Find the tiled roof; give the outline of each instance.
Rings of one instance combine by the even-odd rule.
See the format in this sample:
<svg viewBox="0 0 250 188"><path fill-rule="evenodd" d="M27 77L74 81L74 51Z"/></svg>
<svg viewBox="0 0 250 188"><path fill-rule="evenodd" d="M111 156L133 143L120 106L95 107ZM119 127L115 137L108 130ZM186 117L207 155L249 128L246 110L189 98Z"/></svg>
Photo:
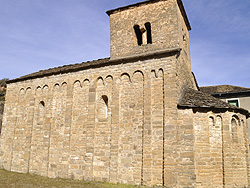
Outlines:
<svg viewBox="0 0 250 188"><path fill-rule="evenodd" d="M143 53L130 56L115 58L112 59L108 58L84 62L76 64L66 65L59 67L49 69L45 70L41 70L38 72L33 73L14 79L6 81L7 84L26 80L30 79L39 78L46 76L56 75L57 74L61 74L78 71L91 68L96 68L113 64L119 64L128 62L137 61L141 59L145 59L154 57L160 55L164 55L173 53L175 54L180 52L182 48L176 47L178 48L167 48L167 49L150 52Z"/></svg>
<svg viewBox="0 0 250 188"><path fill-rule="evenodd" d="M178 104L179 107L192 108L199 108L218 109L228 109L242 112L248 115L249 115L249 112L246 110L229 104L208 94L192 89L185 89L183 93L181 98Z"/></svg>
<svg viewBox="0 0 250 188"><path fill-rule="evenodd" d="M211 94L222 93L226 93L239 92L250 91L250 88L241 87L237 86L227 85L219 85L217 86L212 86L200 87L200 91L204 92L205 93Z"/></svg>
<svg viewBox="0 0 250 188"><path fill-rule="evenodd" d="M41 70L38 72L32 73L15 79L7 81L7 83L12 83L29 79L38 78L42 77L47 76L58 74L68 73L69 72L73 72L93 67L97 67L101 65L105 64L109 62L110 58L104 58L106 59L101 59L92 61L84 62L76 64L66 65L59 67L49 69L45 70Z"/></svg>

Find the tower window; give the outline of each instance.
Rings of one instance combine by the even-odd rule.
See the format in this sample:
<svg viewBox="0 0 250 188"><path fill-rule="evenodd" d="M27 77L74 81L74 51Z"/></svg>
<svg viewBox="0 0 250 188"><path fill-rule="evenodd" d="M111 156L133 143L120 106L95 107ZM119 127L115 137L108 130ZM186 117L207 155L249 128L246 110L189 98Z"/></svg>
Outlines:
<svg viewBox="0 0 250 188"><path fill-rule="evenodd" d="M142 41L142 33L140 29L139 25L135 25L134 28L135 33L137 38L137 42L139 46L141 46L143 42Z"/></svg>
<svg viewBox="0 0 250 188"><path fill-rule="evenodd" d="M135 33L137 38L137 42L138 46L149 44L152 44L152 39L151 28L151 24L148 22L144 24L145 26L146 27L141 27L141 29L139 25L135 25L134 28Z"/></svg>
<svg viewBox="0 0 250 188"><path fill-rule="evenodd" d="M151 25L148 21L146 24L145 22L145 25L147 33L147 44L152 44L152 40L151 29Z"/></svg>

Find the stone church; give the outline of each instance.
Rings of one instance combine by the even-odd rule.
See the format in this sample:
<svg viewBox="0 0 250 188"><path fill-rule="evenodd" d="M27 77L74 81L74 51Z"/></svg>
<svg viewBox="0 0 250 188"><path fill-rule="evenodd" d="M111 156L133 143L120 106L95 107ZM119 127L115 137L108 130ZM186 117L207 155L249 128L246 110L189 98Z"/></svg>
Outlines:
<svg viewBox="0 0 250 188"><path fill-rule="evenodd" d="M149 0L139 3L107 11L110 18L111 54L109 58L60 67L41 71L8 81L2 132L0 138L0 167L10 171L25 173L32 173L53 178L59 177L84 180L131 184L137 185L175 187L247 187L249 183L249 176L247 119L250 113L246 110L232 106L207 94L200 92L191 70L189 42L189 31L191 27L181 0Z"/></svg>

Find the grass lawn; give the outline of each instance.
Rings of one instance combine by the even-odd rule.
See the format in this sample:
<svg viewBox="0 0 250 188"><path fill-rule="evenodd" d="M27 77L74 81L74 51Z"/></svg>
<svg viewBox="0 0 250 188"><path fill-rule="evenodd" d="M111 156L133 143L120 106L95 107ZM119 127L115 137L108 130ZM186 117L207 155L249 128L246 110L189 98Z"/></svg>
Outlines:
<svg viewBox="0 0 250 188"><path fill-rule="evenodd" d="M37 175L27 174L16 173L14 172L9 172L5 170L0 169L0 188L131 188L140 187L138 186L134 186L118 184L114 184L95 182L89 182L73 180L63 179L60 178L54 179L43 177Z"/></svg>

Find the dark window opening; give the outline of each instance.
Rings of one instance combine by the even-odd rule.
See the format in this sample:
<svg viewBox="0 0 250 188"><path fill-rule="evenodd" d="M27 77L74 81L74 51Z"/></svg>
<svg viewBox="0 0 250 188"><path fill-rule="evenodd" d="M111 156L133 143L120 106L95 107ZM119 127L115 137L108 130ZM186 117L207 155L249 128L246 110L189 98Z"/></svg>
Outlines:
<svg viewBox="0 0 250 188"><path fill-rule="evenodd" d="M102 121L108 117L108 97L106 95L102 95L100 99L99 101L98 99L98 105L97 103L98 107L97 107L98 109L98 117L99 121Z"/></svg>
<svg viewBox="0 0 250 188"><path fill-rule="evenodd" d="M231 100L227 100L227 102L231 105L235 105L233 106L239 107L239 100L237 99L233 99Z"/></svg>
<svg viewBox="0 0 250 188"><path fill-rule="evenodd" d="M43 125L44 121L45 111L45 102L44 101L40 101L38 108L38 110L37 114L38 112L37 117L37 125Z"/></svg>
<svg viewBox="0 0 250 188"><path fill-rule="evenodd" d="M152 38L151 29L151 25L148 21L146 24L145 22L145 25L147 33L147 44L152 44Z"/></svg>
<svg viewBox="0 0 250 188"><path fill-rule="evenodd" d="M102 98L105 103L107 108L108 108L108 97L105 95L103 95Z"/></svg>
<svg viewBox="0 0 250 188"><path fill-rule="evenodd" d="M140 29L139 25L135 25L134 28L135 33L137 38L137 42L139 46L141 46L143 42L142 39L142 33Z"/></svg>
<svg viewBox="0 0 250 188"><path fill-rule="evenodd" d="M137 38L137 42L138 46L149 44L152 44L152 39L151 26L152 25L148 22L143 25L146 27L141 27L141 29L139 25L135 25L134 28L135 33Z"/></svg>

